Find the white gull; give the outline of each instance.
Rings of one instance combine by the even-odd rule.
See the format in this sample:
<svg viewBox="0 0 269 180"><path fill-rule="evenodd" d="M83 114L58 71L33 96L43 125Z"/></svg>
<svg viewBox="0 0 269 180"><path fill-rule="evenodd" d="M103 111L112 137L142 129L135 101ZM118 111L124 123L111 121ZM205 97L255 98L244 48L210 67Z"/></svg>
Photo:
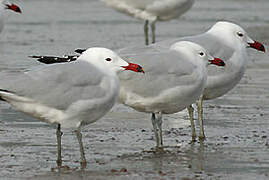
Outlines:
<svg viewBox="0 0 269 180"><path fill-rule="evenodd" d="M169 48L159 49L161 48L156 49L155 46L133 47L130 49L126 48L119 51L122 57L129 58L136 63L140 63L144 68L146 73L145 76L135 76L130 73L126 73L119 76L121 83L119 102L141 112L152 113L152 122L156 139L156 146L157 150L163 148L162 131L162 115L175 113L184 109L196 101L202 93L206 85L207 79L206 67L210 64L215 64L221 66L225 65L221 59L215 58L208 54L204 48L197 44L186 41L173 43ZM140 49L137 51L134 49Z"/></svg>
<svg viewBox="0 0 269 180"><path fill-rule="evenodd" d="M78 139L80 147L82 168L86 166L86 161L82 141L82 136L80 130L82 126L95 122L107 113L113 106L117 100L119 93L119 88L120 82L117 73L126 70L131 70L137 72L143 72L143 70L139 65L128 63L122 59L115 53L108 49L95 47L87 50L74 62L50 65L23 73L7 74L1 74L0 91L0 99L9 103L16 109L32 116L44 122L59 125L56 132L57 136L58 152L57 164L60 168L62 164L61 153L61 135L62 137L61 127L74 129Z"/></svg>

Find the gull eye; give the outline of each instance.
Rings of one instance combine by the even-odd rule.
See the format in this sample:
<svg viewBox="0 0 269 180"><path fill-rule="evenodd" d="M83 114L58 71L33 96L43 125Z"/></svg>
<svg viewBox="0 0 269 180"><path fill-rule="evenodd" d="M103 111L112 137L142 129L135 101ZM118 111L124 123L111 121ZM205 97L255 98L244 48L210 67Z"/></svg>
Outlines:
<svg viewBox="0 0 269 180"><path fill-rule="evenodd" d="M112 59L111 58L107 58L104 60L108 61L112 61Z"/></svg>
<svg viewBox="0 0 269 180"><path fill-rule="evenodd" d="M241 32L237 32L237 34L239 37L243 37L245 35Z"/></svg>
<svg viewBox="0 0 269 180"><path fill-rule="evenodd" d="M206 54L204 52L200 52L199 54L200 56L204 56Z"/></svg>

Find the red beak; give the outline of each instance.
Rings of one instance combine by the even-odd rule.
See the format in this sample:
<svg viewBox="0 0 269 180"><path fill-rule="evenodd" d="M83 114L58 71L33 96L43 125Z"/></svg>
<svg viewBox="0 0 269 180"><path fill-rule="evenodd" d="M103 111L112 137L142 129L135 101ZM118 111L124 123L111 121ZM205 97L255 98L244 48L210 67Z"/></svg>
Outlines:
<svg viewBox="0 0 269 180"><path fill-rule="evenodd" d="M140 72L145 73L143 69L140 65L132 63L131 64L130 62L128 66L121 66L126 69L124 70L130 70L136 72Z"/></svg>
<svg viewBox="0 0 269 180"><path fill-rule="evenodd" d="M255 41L253 42L255 43L248 43L249 45L249 47L253 48L259 51L265 52L265 48L264 45L259 42Z"/></svg>
<svg viewBox="0 0 269 180"><path fill-rule="evenodd" d="M6 5L6 9L9 9L14 11L18 13L22 13L21 9L16 5L14 4L10 4L12 5L4 4Z"/></svg>
<svg viewBox="0 0 269 180"><path fill-rule="evenodd" d="M209 60L210 64L214 64L218 66L225 66L225 62L219 58L214 58L214 60Z"/></svg>

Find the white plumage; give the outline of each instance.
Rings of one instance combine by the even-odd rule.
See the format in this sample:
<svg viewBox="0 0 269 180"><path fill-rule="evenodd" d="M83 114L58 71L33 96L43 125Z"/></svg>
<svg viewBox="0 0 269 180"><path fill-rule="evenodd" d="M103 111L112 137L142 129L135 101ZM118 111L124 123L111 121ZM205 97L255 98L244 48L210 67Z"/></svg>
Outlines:
<svg viewBox="0 0 269 180"><path fill-rule="evenodd" d="M131 57L132 61L141 64L144 68L146 73L145 76L135 76L131 73L127 73L120 75L121 86L120 91L119 102L133 108L138 111L152 113L152 122L156 138L157 148L162 148L163 144L162 139L162 114L170 114L178 112L184 109L196 101L202 93L206 84L207 75L206 72L206 67L210 62L214 64L217 59L213 59L204 48L194 43L186 41L182 41L170 45L170 48L157 48L153 45L151 46L126 48L121 50L118 52L123 57Z"/></svg>
<svg viewBox="0 0 269 180"><path fill-rule="evenodd" d="M0 76L4 78L0 81L0 95L1 99L9 103L18 110L30 115L44 122L54 124L58 124L57 134L58 146L58 165L61 166L61 127L76 128L76 132L80 147L82 164L86 165L86 161L83 148L80 127L96 121L106 114L113 106L117 100L119 93L119 81L117 73L124 70L143 71L141 67L134 64L130 64L123 60L115 53L109 49L101 48L90 48L83 53L75 62L51 65L26 72L27 73L3 74Z"/></svg>

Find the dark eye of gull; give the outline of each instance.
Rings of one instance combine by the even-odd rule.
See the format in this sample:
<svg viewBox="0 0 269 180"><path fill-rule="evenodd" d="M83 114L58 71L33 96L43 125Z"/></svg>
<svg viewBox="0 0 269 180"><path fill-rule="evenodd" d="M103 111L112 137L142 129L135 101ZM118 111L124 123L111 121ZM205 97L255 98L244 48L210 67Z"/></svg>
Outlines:
<svg viewBox="0 0 269 180"><path fill-rule="evenodd" d="M204 56L204 53L202 52L199 53L200 56Z"/></svg>
<svg viewBox="0 0 269 180"><path fill-rule="evenodd" d="M239 32L236 34L240 37L243 37L243 33Z"/></svg>
<svg viewBox="0 0 269 180"><path fill-rule="evenodd" d="M110 58L106 58L106 61L112 61L112 59Z"/></svg>

